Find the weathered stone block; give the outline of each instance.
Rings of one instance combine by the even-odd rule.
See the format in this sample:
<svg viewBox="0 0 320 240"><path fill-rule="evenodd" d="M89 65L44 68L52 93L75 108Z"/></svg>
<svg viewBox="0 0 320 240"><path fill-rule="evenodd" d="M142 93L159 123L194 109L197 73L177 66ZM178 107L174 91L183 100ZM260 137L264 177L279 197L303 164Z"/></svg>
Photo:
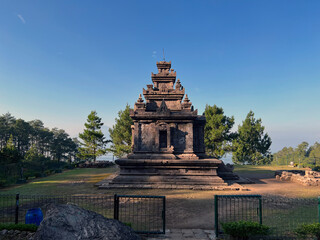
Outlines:
<svg viewBox="0 0 320 240"><path fill-rule="evenodd" d="M53 205L50 207L33 238L33 240L75 240L79 239L120 240L140 240L141 238L130 228L118 221L113 219L108 219L97 213L83 209L77 206L68 204L66 205Z"/></svg>

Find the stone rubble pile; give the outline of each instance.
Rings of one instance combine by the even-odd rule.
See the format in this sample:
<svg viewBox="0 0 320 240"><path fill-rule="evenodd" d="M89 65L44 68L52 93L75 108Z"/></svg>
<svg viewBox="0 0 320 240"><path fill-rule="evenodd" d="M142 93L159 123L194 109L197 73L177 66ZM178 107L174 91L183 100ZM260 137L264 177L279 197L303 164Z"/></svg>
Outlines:
<svg viewBox="0 0 320 240"><path fill-rule="evenodd" d="M282 181L290 181L301 184L305 186L320 186L320 173L315 171L305 171L305 173L304 175L300 173L295 173L286 171L282 171L281 175L276 175L276 179Z"/></svg>
<svg viewBox="0 0 320 240"><path fill-rule="evenodd" d="M77 166L80 168L107 168L114 165L114 163L110 161L98 161L96 162L89 162L81 163Z"/></svg>

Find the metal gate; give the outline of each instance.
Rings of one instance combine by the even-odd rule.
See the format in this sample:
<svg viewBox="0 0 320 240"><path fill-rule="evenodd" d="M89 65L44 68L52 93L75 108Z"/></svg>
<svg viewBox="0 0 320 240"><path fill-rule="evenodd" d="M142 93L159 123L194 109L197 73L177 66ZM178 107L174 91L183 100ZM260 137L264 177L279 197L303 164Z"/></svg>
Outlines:
<svg viewBox="0 0 320 240"><path fill-rule="evenodd" d="M262 225L262 206L261 195L215 195L214 199L215 209L215 229L217 238L222 232L221 223L237 221L243 220L246 221L251 221L258 222Z"/></svg>
<svg viewBox="0 0 320 240"><path fill-rule="evenodd" d="M152 196L130 195L114 195L114 218L133 228L137 233L164 234L165 232L165 226L166 222L165 219L166 201L165 196Z"/></svg>

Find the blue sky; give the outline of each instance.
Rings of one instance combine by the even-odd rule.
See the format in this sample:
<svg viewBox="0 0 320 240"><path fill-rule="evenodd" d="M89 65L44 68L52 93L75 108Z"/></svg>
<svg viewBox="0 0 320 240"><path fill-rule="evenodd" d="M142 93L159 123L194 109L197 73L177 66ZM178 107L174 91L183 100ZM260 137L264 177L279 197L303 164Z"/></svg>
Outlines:
<svg viewBox="0 0 320 240"><path fill-rule="evenodd" d="M165 49L166 60L170 60L193 105L202 113L206 104L215 104L224 108L226 114L235 117L237 125L241 123L249 111L253 110L257 118L261 118L273 141L272 150L276 151L285 146L295 146L304 140L312 144L316 141L320 141L320 113L319 109L320 71L320 1L271 0L263 1L175 1L53 1L3 0L0 9L0 114L9 112L15 116L26 120L39 119L43 120L46 126L63 128L72 136L76 136L82 129L87 116L91 110L96 110L106 126L112 126L118 111L128 103L132 106L145 85L151 83L150 72L156 72L156 61L162 60L162 49Z"/></svg>

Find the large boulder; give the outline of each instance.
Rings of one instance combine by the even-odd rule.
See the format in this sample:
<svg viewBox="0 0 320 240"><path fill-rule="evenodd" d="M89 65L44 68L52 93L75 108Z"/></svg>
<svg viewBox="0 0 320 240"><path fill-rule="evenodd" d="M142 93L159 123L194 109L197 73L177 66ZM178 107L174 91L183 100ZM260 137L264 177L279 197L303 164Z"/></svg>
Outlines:
<svg viewBox="0 0 320 240"><path fill-rule="evenodd" d="M93 240L97 239L102 240L140 240L141 238L129 227L116 220L108 219L101 215L74 205L68 204L64 205L51 205L33 238L35 240Z"/></svg>

